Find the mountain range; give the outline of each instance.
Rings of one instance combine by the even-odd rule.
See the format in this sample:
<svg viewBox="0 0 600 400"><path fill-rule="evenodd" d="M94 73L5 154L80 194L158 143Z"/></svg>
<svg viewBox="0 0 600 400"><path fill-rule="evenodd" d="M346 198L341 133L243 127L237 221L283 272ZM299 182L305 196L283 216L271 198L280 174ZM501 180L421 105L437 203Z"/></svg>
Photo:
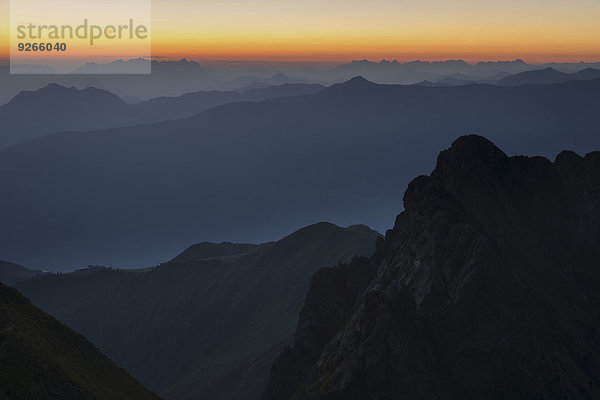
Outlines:
<svg viewBox="0 0 600 400"><path fill-rule="evenodd" d="M79 90L74 87L67 88L57 84L51 84L35 91L23 91L6 104L0 107L0 147L4 147L40 137L53 132L70 131L93 130L147 123L154 123L166 120L186 118L213 107L228 103L244 101L261 101L271 98L309 94L322 90L324 86L311 84L286 84L248 90L243 93L231 91L215 91L190 93L177 97L165 97L129 104L117 96L105 90L93 88Z"/></svg>
<svg viewBox="0 0 600 400"><path fill-rule="evenodd" d="M416 84L425 80L436 82L452 75L460 74L472 80L495 81L502 77L530 70L542 70L546 68L553 68L566 73L575 73L587 68L600 69L600 63L561 63L529 64L522 60L469 63L462 60L400 62L384 60L377 62L366 60L359 60L339 65L327 63L258 63L206 62L202 64L184 59L175 61L155 60L151 62L151 74L134 75L130 72L148 68L139 64L149 61L134 59L130 60L118 60L103 64L88 63L74 74L60 75L51 74L41 75L38 67L35 74L20 75L9 74L9 67L0 65L0 87L4 88L0 95L0 104L5 103L21 91L38 89L51 83L57 83L63 86L80 88L95 87L112 92L124 99L135 98L145 100L163 96L176 97L190 92L218 90L238 90L256 85L292 83L319 83L327 86L345 81L359 75L378 83L399 84Z"/></svg>
<svg viewBox="0 0 600 400"><path fill-rule="evenodd" d="M344 226L365 222L379 231L389 228L389 216L395 214L401 205L402 194L412 177L426 172L437 151L465 132L482 133L513 154L541 154L552 158L565 147L582 152L600 147L598 112L600 80L574 81L561 84L520 86L469 85L454 87L430 87L374 84L360 77L307 95L278 98L260 102L236 102L212 108L188 119L84 133L62 132L0 150L0 185L5 193L0 199L0 254L6 259L41 270L68 270L91 263L116 266L139 267L157 264L180 250L180 245L204 241L269 242L316 220L328 220Z"/></svg>
<svg viewBox="0 0 600 400"><path fill-rule="evenodd" d="M91 87L79 90L74 87L68 88L54 83L34 91L23 91L0 109L0 148L22 142L54 132L73 130L91 130L125 126L143 123L155 123L167 120L188 118L205 110L227 103L246 101L262 101L273 98L317 93L326 87L298 78L292 78L280 73L265 79L257 76L244 76L235 79L225 86L237 88L237 90L192 92L179 96L164 96L145 101L127 96L119 97L105 90ZM549 67L541 70L530 70L512 75L500 72L483 79L458 72L437 78L432 82L426 80L419 83L420 86L457 86L473 84L487 84L515 86L529 84L544 84L563 83L573 80L589 80L600 79L600 69L587 68L575 73L565 73ZM446 67L471 65L458 61L441 63ZM395 68L399 65L396 61L382 64L374 64L378 68L382 65L386 68ZM435 69L436 63L418 63ZM360 62L360 66L373 64L369 62ZM190 63L186 62L182 68L185 70L191 67L184 68ZM357 68L339 67L343 70ZM29 118L33 114L37 118Z"/></svg>
<svg viewBox="0 0 600 400"><path fill-rule="evenodd" d="M535 70L522 72L514 75L505 77L497 83L501 85L508 85L541 84L563 83L573 80L585 80L600 79L600 69L588 68L575 73L568 73L562 72L550 67L542 70Z"/></svg>
<svg viewBox="0 0 600 400"><path fill-rule="evenodd" d="M553 163L544 157L509 157L485 138L473 135L460 138L438 156L436 168L429 176L421 176L411 181L404 196L405 210L397 217L393 228L379 241L373 258L355 258L352 262L318 271L313 278L300 317L293 347L286 348L274 364L264 400L335 399L353 400L382 399L600 399L600 298L598 290L600 276L600 151L582 157L571 151L560 152Z"/></svg>
<svg viewBox="0 0 600 400"><path fill-rule="evenodd" d="M85 336L103 352L151 389L169 399L258 399L266 385L271 364L284 347L291 342L298 315L312 274L320 268L348 261L355 255L368 256L372 254L379 234L364 226L338 227L328 223L319 223L304 228L276 242L259 245L225 243L202 243L191 246L171 261L152 268L137 270L120 270L102 267L90 267L63 274L44 274L17 284L17 288L32 300L34 304Z"/></svg>
<svg viewBox="0 0 600 400"><path fill-rule="evenodd" d="M549 68L559 69L566 73L575 73L587 68L600 68L600 63L576 63L532 65L519 59L512 61L480 62L472 64L461 60L450 60L429 62L419 60L402 63L395 60L391 61L384 60L377 62L366 60L356 60L350 63L343 64L325 73L321 80L338 82L359 75L377 83L398 84L416 84L425 80L436 82L443 81L454 76L461 76L461 81L480 81L491 83L505 76L521 73L526 71L543 70Z"/></svg>

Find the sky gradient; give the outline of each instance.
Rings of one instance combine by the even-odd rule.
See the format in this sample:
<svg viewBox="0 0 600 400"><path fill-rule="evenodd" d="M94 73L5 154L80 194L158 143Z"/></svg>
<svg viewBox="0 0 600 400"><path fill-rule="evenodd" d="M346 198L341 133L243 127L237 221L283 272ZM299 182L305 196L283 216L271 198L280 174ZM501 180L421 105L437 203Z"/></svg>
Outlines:
<svg viewBox="0 0 600 400"><path fill-rule="evenodd" d="M152 5L152 52L155 57L187 58L197 60L205 59L307 61L347 61L358 58L412 60L433 60L459 58L471 61L521 58L529 62L565 61L600 61L600 0L515 0L493 1L459 0L451 2L443 0L374 0L367 2L354 0L302 1L252 0L210 0L201 2L190 0L153 0ZM9 42L9 0L0 0L0 13L3 17L0 27L0 57L7 58Z"/></svg>

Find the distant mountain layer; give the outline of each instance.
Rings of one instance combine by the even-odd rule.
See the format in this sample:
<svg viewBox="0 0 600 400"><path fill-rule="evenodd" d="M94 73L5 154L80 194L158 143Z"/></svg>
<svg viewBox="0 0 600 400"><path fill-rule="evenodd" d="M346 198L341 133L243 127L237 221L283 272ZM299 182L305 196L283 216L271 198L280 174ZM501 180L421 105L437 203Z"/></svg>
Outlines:
<svg viewBox="0 0 600 400"><path fill-rule="evenodd" d="M404 196L405 207L371 259L357 258L348 264L321 270L313 277L300 318L293 347L285 350L274 364L264 400L312 399L345 400L386 399L600 399L600 291L600 151L582 157L568 150L559 154L554 163L543 157L509 157L485 138L465 135L438 156L436 169L429 175L413 179Z"/></svg>
<svg viewBox="0 0 600 400"><path fill-rule="evenodd" d="M564 73L552 68L547 68L542 70L535 70L523 72L503 78L497 83L501 85L509 85L514 86L528 84L547 84L562 83L574 80L585 80L600 79L600 69L594 69L590 68L582 70L576 73Z"/></svg>
<svg viewBox="0 0 600 400"><path fill-rule="evenodd" d="M379 83L414 84L424 81L433 81L437 82L451 78L450 84L456 84L456 78L462 82L475 81L496 81L503 75L511 75L533 70L542 70L548 68L554 68L570 73L578 72L587 68L600 68L600 63L552 63L540 65L532 65L519 59L512 61L479 62L473 64L460 60L435 61L431 62L418 60L402 63L395 60L391 61L384 60L377 62L366 60L358 60L338 66L325 75L331 78L335 77L338 81L345 80L357 75L361 75L368 79Z"/></svg>
<svg viewBox="0 0 600 400"><path fill-rule="evenodd" d="M88 130L135 124L137 118L130 110L130 106L117 96L104 90L92 88L81 90L52 84L36 91L25 91L18 94L8 103L0 107L0 147L6 146L18 143L54 132L73 130Z"/></svg>
<svg viewBox="0 0 600 400"><path fill-rule="evenodd" d="M319 223L300 230L277 242L258 246L228 243L214 244L204 243L191 247L171 261L153 269L139 270L118 270L94 267L68 274L40 276L19 284L18 288L30 297L34 303L74 329L84 334L115 361L122 365L143 383L169 399L258 399L266 386L270 365L285 345L290 344L297 319L312 274L319 268L350 260L354 255L368 256L373 253L378 234L363 226L339 227L326 223Z"/></svg>
<svg viewBox="0 0 600 400"><path fill-rule="evenodd" d="M10 75L8 66L0 66L0 104L5 103L21 91L38 89L50 83L57 83L67 87L73 86L78 88L97 87L114 93L123 98L137 98L146 100L162 96L177 97L189 92L219 90L245 90L251 87L262 87L275 84L319 82L327 86L344 81L359 75L378 83L397 84L415 84L426 80L436 82L445 77L460 75L469 77L468 81L481 80L495 81L505 76L535 69L553 68L570 74L589 68L600 69L600 63L549 63L541 65L529 64L521 60L468 63L462 60L450 60L429 62L420 60L405 62L382 60L378 62L367 60L358 60L336 66L328 63L262 63L249 62L210 64L200 64L190 60L167 61L151 61L152 73L135 75L129 73L147 69L147 61L134 59L130 60L118 60L103 64L88 63L76 72L86 75L73 74L63 75L42 75L44 68L21 66L22 70L38 73L34 75Z"/></svg>
<svg viewBox="0 0 600 400"><path fill-rule="evenodd" d="M82 90L52 84L35 91L22 91L8 103L0 107L0 147L4 147L40 137L55 132L93 130L147 123L154 123L166 120L187 118L213 107L228 103L244 101L260 101L280 97L311 94L322 90L324 86L312 84L287 84L251 90L243 93L224 91L196 92L177 97L165 97L129 104L117 96L107 91L90 87Z"/></svg>
<svg viewBox="0 0 600 400"><path fill-rule="evenodd" d="M426 86L456 86L476 84L488 84L506 86L514 86L534 84L549 84L564 83L573 80L591 80L600 79L600 69L588 68L572 73L558 71L551 67L542 69L538 68L514 74L498 73L494 75L489 75L485 77L478 77L459 73L447 75L436 79L432 82L426 80L419 83L419 85Z"/></svg>
<svg viewBox="0 0 600 400"><path fill-rule="evenodd" d="M15 400L37 399L42 400L50 399L129 400L159 399L135 380L124 370L107 358L82 336L74 332L34 306L15 289L0 284L0 398Z"/></svg>
<svg viewBox="0 0 600 400"><path fill-rule="evenodd" d="M389 217L398 213L403 193L412 177L425 173L438 151L466 132L485 134L512 154L542 154L552 158L565 147L581 153L600 148L600 80L580 81L548 85L516 86L469 85L454 87L430 87L375 84L359 77L308 95L276 98L261 102L226 104L206 111L188 119L94 132L55 134L0 151L0 221L0 253L3 258L35 269L66 270L89 264L142 267L156 264L181 250L181 244L204 241L269 242L294 229L325 218L345 227L363 221L381 232L389 227Z"/></svg>
<svg viewBox="0 0 600 400"><path fill-rule="evenodd" d="M287 83L295 80L282 74L278 74L261 82L258 77L243 77L238 80L240 85L244 82L254 82L237 91L200 91L172 97L165 96L145 101L136 101L130 104L108 91L91 87L81 90L72 87L67 88L57 84L51 84L35 91L22 91L4 106L0 106L0 147L5 147L59 131L70 131L93 130L187 118L211 108L228 103L250 101L262 101L275 98L313 94L323 90L325 86L308 83ZM545 84L562 83L572 80L587 80L600 79L600 69L587 68L575 73L566 73L550 68L522 72L499 79L497 74L486 79L461 73L446 75L432 83L428 81L419 82L423 86L455 86L478 83L482 83L515 86L529 84Z"/></svg>

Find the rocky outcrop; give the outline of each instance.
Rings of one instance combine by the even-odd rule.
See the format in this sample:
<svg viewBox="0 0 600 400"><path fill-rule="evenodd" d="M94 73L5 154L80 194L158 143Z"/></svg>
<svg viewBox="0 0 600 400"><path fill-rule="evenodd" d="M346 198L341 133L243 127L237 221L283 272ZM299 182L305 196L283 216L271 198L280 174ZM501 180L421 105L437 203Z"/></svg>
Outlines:
<svg viewBox="0 0 600 400"><path fill-rule="evenodd" d="M432 175L418 177L409 185L404 198L405 208L370 260L361 259L315 274L300 317L294 348L286 350L274 364L265 400L303 399L600 399L600 196L600 152L581 157L571 152L562 152L553 163L542 157L509 157L485 138L465 135L454 142L451 148L441 153Z"/></svg>

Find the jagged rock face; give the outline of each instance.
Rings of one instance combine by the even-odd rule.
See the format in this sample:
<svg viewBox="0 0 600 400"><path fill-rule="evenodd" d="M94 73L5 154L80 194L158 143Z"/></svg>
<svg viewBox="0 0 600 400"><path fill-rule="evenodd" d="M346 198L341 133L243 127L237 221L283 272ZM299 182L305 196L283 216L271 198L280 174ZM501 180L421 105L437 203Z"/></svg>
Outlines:
<svg viewBox="0 0 600 400"><path fill-rule="evenodd" d="M600 398L600 176L600 153L591 153L583 158L571 152L562 152L553 163L543 158L509 157L487 140L477 136L464 136L439 155L436 170L429 176L418 177L409 185L404 198L405 208L371 260L336 267L341 280L326 290L332 272L315 275L301 316L294 348L286 350L275 364L264 399L589 399ZM338 288L358 280L362 270L364 290L356 286L354 296L340 296ZM323 306L337 302L337 312ZM313 333L312 343L306 327ZM331 323L338 328L331 333Z"/></svg>

